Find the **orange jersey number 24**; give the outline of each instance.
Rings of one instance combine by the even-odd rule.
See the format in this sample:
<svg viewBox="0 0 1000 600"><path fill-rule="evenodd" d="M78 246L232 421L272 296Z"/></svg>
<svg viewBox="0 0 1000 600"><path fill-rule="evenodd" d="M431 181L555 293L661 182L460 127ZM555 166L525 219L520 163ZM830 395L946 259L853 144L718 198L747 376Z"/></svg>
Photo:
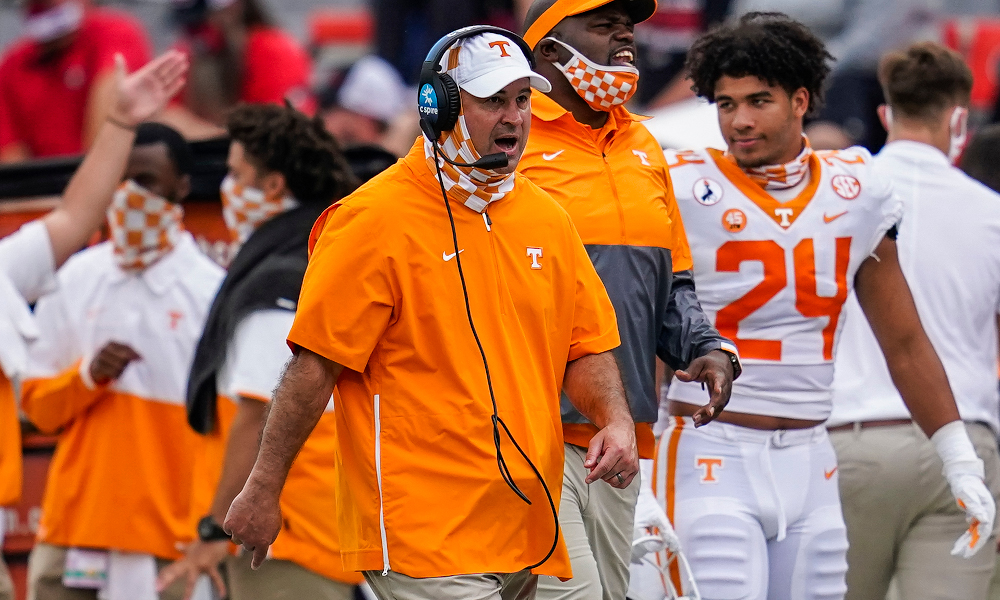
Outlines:
<svg viewBox="0 0 1000 600"><path fill-rule="evenodd" d="M753 289L717 312L716 325L719 332L735 342L743 358L781 361L781 340L750 339L738 337L739 323L761 308L788 285L785 250L774 240L759 241L728 241L718 249L716 269L720 272L737 272L744 261L759 261L763 267L763 278ZM822 332L824 360L833 360L833 342L842 307L848 295L847 276L850 254L851 238L836 238L836 255L835 276L838 292L833 296L818 296L813 239L805 239L799 242L793 250L795 306L800 314L807 318L830 317Z"/></svg>

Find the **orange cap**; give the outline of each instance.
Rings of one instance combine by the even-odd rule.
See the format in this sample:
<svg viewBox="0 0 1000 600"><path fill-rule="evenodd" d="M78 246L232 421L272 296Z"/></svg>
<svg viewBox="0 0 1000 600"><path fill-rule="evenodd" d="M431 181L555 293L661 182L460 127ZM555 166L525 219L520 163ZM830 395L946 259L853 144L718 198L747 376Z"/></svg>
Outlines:
<svg viewBox="0 0 1000 600"><path fill-rule="evenodd" d="M556 0L526 31L523 38L532 49L560 22L567 17L577 15L600 7L609 4L615 0ZM624 3L625 8L634 22L638 23L646 20L653 15L657 7L657 0L617 0Z"/></svg>

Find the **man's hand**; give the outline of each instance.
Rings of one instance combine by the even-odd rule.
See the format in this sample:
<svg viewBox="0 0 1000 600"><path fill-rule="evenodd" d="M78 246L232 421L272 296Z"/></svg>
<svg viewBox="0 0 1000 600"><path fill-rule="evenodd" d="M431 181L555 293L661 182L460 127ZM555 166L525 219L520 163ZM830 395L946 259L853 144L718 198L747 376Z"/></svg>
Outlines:
<svg viewBox="0 0 1000 600"><path fill-rule="evenodd" d="M964 475L949 481L954 496L959 507L965 511L967 521L970 525L969 529L957 540L951 552L952 555L967 558L974 556L986 543L992 531L996 512L994 500L981 478L971 475Z"/></svg>
<svg viewBox="0 0 1000 600"><path fill-rule="evenodd" d="M126 67L124 57L120 54L116 54L115 91L115 98L109 110L109 117L121 124L134 127L149 119L165 107L172 97L182 89L186 82L186 74L189 66L186 55L175 50L171 50L161 55L130 75L126 75Z"/></svg>
<svg viewBox="0 0 1000 600"><path fill-rule="evenodd" d="M280 489L276 492L271 492L256 484L252 474L250 479L234 500L228 512L223 525L224 530L231 535L234 543L243 546L245 550L253 553L251 567L255 570L262 565L267 556L269 547L275 540L280 530L282 519L279 503Z"/></svg>
<svg viewBox="0 0 1000 600"><path fill-rule="evenodd" d="M184 596L184 600L190 600L198 579L203 575L207 575L212 581L220 597L227 597L226 587L218 568L220 564L229 554L229 542L224 540L220 541L206 542L196 540L180 548L185 554L182 558L169 565L160 571L157 580L157 592L161 593L179 579L183 577L186 581Z"/></svg>
<svg viewBox="0 0 1000 600"><path fill-rule="evenodd" d="M102 385L118 379L131 361L142 359L140 355L129 346L118 342L110 341L91 360L88 370L91 380L98 385Z"/></svg>
<svg viewBox="0 0 1000 600"><path fill-rule="evenodd" d="M631 420L622 420L611 423L597 433L591 441L583 465L591 471L585 480L588 485L602 478L614 488L623 489L627 487L638 472L639 466L634 424Z"/></svg>
<svg viewBox="0 0 1000 600"><path fill-rule="evenodd" d="M719 416L728 403L731 395L733 379L733 367L727 354L720 350L714 350L705 355L694 360L689 364L687 369L675 371L675 375L680 381L687 382L697 381L707 385L710 396L708 405L701 408L693 415L693 420L696 427L702 426L710 422Z"/></svg>

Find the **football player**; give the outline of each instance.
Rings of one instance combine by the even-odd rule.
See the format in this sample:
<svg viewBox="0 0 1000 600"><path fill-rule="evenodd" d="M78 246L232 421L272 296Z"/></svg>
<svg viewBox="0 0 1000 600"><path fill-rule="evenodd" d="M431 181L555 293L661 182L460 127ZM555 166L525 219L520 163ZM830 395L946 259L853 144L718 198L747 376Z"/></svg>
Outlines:
<svg viewBox="0 0 1000 600"><path fill-rule="evenodd" d="M847 538L838 495L837 460L823 424L830 413L834 355L845 302L853 289L886 358L892 378L917 423L935 444L954 494L972 523L961 544L963 554L975 553L989 536L996 507L982 480L982 467L961 421L943 367L923 329L897 259L895 237L902 209L888 182L874 175L870 153L860 148L830 152L813 151L803 133L803 119L819 106L830 55L809 29L779 13L750 13L734 24L713 30L693 44L687 64L695 93L718 106L719 122L729 150L667 152L671 178L690 242L699 297L721 334L735 341L744 362L743 376L734 384L731 404L715 423L696 429L690 420L705 394L698 385L674 380L668 393L670 422L659 443L654 481L687 555L703 597L739 599L841 599L845 592Z"/></svg>

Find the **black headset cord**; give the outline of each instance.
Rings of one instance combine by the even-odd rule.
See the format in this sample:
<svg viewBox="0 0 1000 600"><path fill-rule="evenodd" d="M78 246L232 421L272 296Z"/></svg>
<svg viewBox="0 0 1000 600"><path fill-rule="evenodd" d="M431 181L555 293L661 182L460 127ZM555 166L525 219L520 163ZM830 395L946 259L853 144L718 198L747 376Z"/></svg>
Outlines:
<svg viewBox="0 0 1000 600"><path fill-rule="evenodd" d="M457 230L444 184L440 161L439 148L437 142L432 142L437 176L450 224L457 267L460 277L468 320L483 363L492 405L492 422L494 443L496 448L498 468L504 481L512 491L528 505L532 505L531 501L518 487L511 476L501 449L500 426L507 436L532 470L543 488L550 507L554 522L554 534L552 546L542 560L524 568L528 570L536 568L544 563L551 557L558 545L560 527L557 512L552 495L545 481L537 468L518 443L503 420L499 416L488 361L473 320L468 292L461 261L457 238Z"/></svg>

